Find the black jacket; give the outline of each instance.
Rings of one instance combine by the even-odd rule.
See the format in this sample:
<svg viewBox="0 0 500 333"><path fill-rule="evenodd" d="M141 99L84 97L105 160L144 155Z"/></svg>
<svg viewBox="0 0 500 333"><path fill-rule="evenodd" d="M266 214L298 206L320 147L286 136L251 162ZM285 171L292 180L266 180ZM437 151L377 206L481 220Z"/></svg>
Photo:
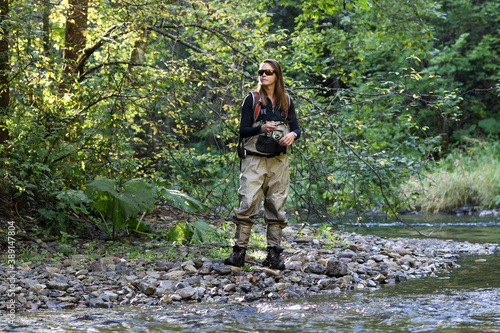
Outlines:
<svg viewBox="0 0 500 333"><path fill-rule="evenodd" d="M261 132L261 126L252 127L253 123L253 98L250 93L245 99L242 106L239 132L241 138L245 138L257 135ZM287 119L289 125L290 131L296 133L298 138L300 137L301 133L298 123L293 102L290 98L290 104ZM267 98L266 115L268 121L281 121L281 114L280 110L275 110L269 98ZM261 112L256 120L257 122L261 120L262 116ZM285 110L281 111L285 113Z"/></svg>

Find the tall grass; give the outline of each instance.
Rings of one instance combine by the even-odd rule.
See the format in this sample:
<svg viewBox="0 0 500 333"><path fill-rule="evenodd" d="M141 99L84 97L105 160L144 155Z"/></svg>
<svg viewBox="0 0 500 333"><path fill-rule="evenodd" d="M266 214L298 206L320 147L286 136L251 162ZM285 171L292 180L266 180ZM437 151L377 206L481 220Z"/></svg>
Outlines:
<svg viewBox="0 0 500 333"><path fill-rule="evenodd" d="M435 213L452 210L464 206L471 206L480 209L491 209L500 207L500 145L498 141L490 142L468 139L466 145L457 148L448 155L431 171L426 174L423 181L412 179L404 186L404 190L407 195L411 193L419 193L415 201L415 206L424 212Z"/></svg>

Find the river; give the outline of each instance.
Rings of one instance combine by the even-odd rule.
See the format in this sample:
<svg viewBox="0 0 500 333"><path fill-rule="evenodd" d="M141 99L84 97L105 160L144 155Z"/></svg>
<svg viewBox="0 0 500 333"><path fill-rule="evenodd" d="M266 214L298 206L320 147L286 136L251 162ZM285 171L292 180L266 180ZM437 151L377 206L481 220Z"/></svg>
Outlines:
<svg viewBox="0 0 500 333"><path fill-rule="evenodd" d="M314 332L500 332L500 252L486 256L464 256L460 262L461 267L439 273L437 277L427 277L373 290L362 290L343 292L333 295L312 297L307 299L243 304L194 304L172 305L162 308L142 308L126 307L110 309L42 310L17 314L17 326L0 325L0 329L9 332ZM343 220L342 229L391 237L420 237L408 224L426 234L461 241L488 243L500 243L500 217L456 216L403 216L404 223L389 221L375 217L366 218L364 222L369 229L356 223Z"/></svg>

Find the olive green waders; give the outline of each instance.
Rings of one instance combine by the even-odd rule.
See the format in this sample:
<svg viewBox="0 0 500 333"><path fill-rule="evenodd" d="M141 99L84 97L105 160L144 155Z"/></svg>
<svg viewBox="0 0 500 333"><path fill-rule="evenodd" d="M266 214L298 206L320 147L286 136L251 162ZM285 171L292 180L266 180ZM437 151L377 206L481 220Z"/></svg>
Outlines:
<svg viewBox="0 0 500 333"><path fill-rule="evenodd" d="M287 224L286 214L284 210L285 202L289 192L289 172L288 157L285 153L278 156L271 157L248 156L241 161L240 187L238 191L239 201L240 205L235 211L233 218L234 223L236 224L235 245L236 252L247 248L252 226L255 222L255 216L259 213L263 195L264 197L264 219L267 226L267 244L268 248L273 248L280 245L282 236L282 230Z"/></svg>

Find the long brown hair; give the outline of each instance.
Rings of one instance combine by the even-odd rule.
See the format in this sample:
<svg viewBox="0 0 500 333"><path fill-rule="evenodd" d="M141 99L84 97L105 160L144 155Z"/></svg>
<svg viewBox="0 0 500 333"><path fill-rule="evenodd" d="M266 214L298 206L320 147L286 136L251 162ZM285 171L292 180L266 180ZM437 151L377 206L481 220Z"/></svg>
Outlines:
<svg viewBox="0 0 500 333"><path fill-rule="evenodd" d="M289 110L289 102L286 96L283 75L282 68L276 60L270 59L265 59L261 63L266 63L270 65L275 71L277 76L274 91L275 101L276 101L275 105L277 109L282 110ZM260 82L257 87L257 90L260 94L260 99L265 107L267 100L267 95Z"/></svg>

